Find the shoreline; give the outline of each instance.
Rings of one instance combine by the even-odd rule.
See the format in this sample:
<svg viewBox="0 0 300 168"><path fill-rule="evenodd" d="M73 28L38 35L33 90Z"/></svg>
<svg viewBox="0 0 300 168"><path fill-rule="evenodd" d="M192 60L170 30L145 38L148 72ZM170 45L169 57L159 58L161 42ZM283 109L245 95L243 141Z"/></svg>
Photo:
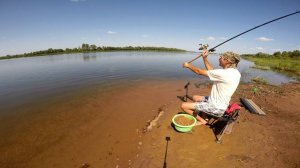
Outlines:
<svg viewBox="0 0 300 168"><path fill-rule="evenodd" d="M225 135L221 145L215 144L211 129L204 126L194 127L192 133L178 133L171 126L171 118L180 111L180 101L177 97L185 94L183 87L186 82L179 80L177 81L156 81L141 83L128 87L124 90L117 90L108 96L104 97L100 94L96 94L82 102L82 97L78 97L76 101L71 100L66 104L55 104L59 107L48 109L50 111L61 108L61 112L54 116L47 116L46 110L42 116L36 116L10 133L17 135L17 139L12 138L10 144L0 144L0 151L5 154L0 157L0 163L9 167L51 167L76 167L81 168L85 166L96 167L162 167L166 146L165 136L171 137L168 150L167 162L170 167L179 166L197 167L196 165L201 164L205 167L228 166L232 164L238 167L245 167L256 165L260 167L268 166L256 161L257 157L263 157L268 164L283 165L283 167L290 167L282 160L271 161L271 157L264 157L265 152L271 152L271 156L284 157L284 148L273 138L268 137L278 136L278 129L283 130L276 123L282 126L282 121L275 115L281 115L281 108L275 105L282 104L288 107L291 102L295 108L282 111L288 117L297 117L292 119L293 123L285 123L286 127L291 129L286 133L279 131L289 138L299 134L299 118L293 110L300 106L296 104L299 94L299 83L276 86L256 84L241 84L233 97L233 101L239 101L239 97L246 96L251 96L251 87L256 86L259 90L257 98L253 100L267 112L267 116L263 117L251 114L243 109L231 135ZM210 84L200 84L193 80L189 89L189 94L209 94ZM299 163L295 158L299 153L299 145L295 143L296 139L286 141L295 147L288 154L291 163ZM260 151L254 151L263 147L269 142L278 149L274 152L271 148ZM282 96L290 96L294 101L282 101ZM151 131L143 132L149 125L153 127ZM253 138L249 137L249 132L253 132ZM207 158L200 161L196 158ZM15 132L23 130L21 134ZM148 124L152 121L156 121L153 124ZM270 125L270 120L275 123ZM265 131L264 125L268 126ZM271 136L271 132L276 133ZM250 143L245 146L245 142Z"/></svg>
<svg viewBox="0 0 300 168"><path fill-rule="evenodd" d="M98 49L92 49L86 48L88 49L80 48L70 49L66 48L65 50L61 49L53 49L51 48L47 50L34 51L34 52L20 54L12 55L0 56L0 60L10 59L19 58L33 57L44 56L55 55L70 54L87 53L106 52L120 52L124 51L133 52L190 52L185 50L175 48L159 47L139 47L141 46L134 47L128 46L130 47L101 47Z"/></svg>

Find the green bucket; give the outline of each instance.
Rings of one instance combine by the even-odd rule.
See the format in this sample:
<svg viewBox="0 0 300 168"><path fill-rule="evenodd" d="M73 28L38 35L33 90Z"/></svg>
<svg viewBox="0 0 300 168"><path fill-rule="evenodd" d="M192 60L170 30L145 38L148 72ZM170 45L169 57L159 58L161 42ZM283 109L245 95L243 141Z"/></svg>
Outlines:
<svg viewBox="0 0 300 168"><path fill-rule="evenodd" d="M188 114L178 114L174 116L172 120L172 124L173 123L176 130L180 132L187 132L191 131L194 126L195 126L197 121L196 118ZM187 126L181 125L177 123L176 123L175 119L180 116L183 116L191 120L193 120L193 124Z"/></svg>

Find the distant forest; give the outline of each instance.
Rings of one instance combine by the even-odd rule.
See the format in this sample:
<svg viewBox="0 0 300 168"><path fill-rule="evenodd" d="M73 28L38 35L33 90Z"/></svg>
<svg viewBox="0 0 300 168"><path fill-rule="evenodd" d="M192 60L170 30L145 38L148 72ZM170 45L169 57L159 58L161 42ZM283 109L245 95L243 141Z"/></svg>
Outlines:
<svg viewBox="0 0 300 168"><path fill-rule="evenodd" d="M272 54L268 54L260 52L256 54L245 54L241 56L244 57L249 57L266 58L300 58L300 52L299 50L296 50L292 51L287 51L279 52L275 52Z"/></svg>
<svg viewBox="0 0 300 168"><path fill-rule="evenodd" d="M185 50L178 49L176 48L156 47L143 47L139 46L135 47L131 46L121 47L99 46L97 46L93 44L91 45L83 43L81 46L81 47L76 48L56 49L49 48L48 50L42 50L28 53L13 55L8 55L0 57L0 59L8 59L24 57L30 57L48 55L66 54L73 53L77 53L96 52L100 52L119 51L157 51L176 52L184 52Z"/></svg>

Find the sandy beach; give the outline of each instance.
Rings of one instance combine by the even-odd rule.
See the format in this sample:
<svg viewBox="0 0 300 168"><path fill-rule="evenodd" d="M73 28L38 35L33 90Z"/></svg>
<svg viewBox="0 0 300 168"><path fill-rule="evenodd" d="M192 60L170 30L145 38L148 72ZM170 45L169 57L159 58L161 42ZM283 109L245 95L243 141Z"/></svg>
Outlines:
<svg viewBox="0 0 300 168"><path fill-rule="evenodd" d="M16 109L20 115L17 117L13 115L5 117L1 119L0 162L4 167L83 167L89 165L92 167L114 167L119 166L123 167L130 164L131 160L135 159L143 145L144 130L148 122L155 118L162 108L170 104L175 105L176 96L181 94L180 87L185 83L181 82L168 83L164 82L143 82L130 85L124 85L120 84L119 88L104 92L96 89L80 94L66 96L53 100L47 100L38 104L32 104Z"/></svg>
<svg viewBox="0 0 300 168"><path fill-rule="evenodd" d="M277 86L250 84L240 85L232 100L238 103L240 97L252 98L257 105L267 113L266 117L250 113L244 108L242 108L238 120L234 125L231 135L224 135L220 144L215 143L215 137L211 128L207 126L202 126L194 127L191 133L177 133L170 124L172 118L175 112L180 110L178 107L179 101L165 110L165 114L159 122L159 127L146 135L143 141L145 145L140 154L133 167L163 167L164 163L169 167L189 167L193 168L204 167L284 167L294 168L299 166L300 146L298 142L299 138L300 117L298 116L299 112L300 83ZM205 86L202 86L190 92L196 94L200 91L206 93L210 90ZM259 91L258 95L253 96L250 88L257 87ZM167 140L164 138L168 136L171 140L168 143L167 155L165 160Z"/></svg>
<svg viewBox="0 0 300 168"><path fill-rule="evenodd" d="M299 159L300 154L299 135L300 119L298 115L299 111L300 84L298 83L276 86L253 84L241 84L231 100L238 102L240 97L252 98L251 88L255 85L258 89L258 94L252 99L268 114L264 116L255 115L242 108L238 121L234 124L233 131L230 135L224 135L221 144L216 144L212 129L207 126L194 127L191 133L180 133L175 131L171 124L171 118L180 111L181 100L176 97L186 94L183 87L187 81L173 81L145 82L117 88L108 95L96 92L92 94L83 94L67 101L54 101L35 108L36 113L43 113L35 117L14 119L11 127L6 128L5 137L1 139L0 154L1 152L0 162L2 166L7 168L28 167L32 168L39 167L54 167L58 168L69 167L79 168L98 167L111 167L115 168L128 167L163 167L164 162L169 167L265 167L296 167L300 164ZM189 93L208 95L210 90L210 84L201 84L196 81L191 81ZM145 132L149 122L155 120L150 131ZM165 160L167 136L172 139L168 142L167 154ZM47 116L49 111L57 111L56 115Z"/></svg>

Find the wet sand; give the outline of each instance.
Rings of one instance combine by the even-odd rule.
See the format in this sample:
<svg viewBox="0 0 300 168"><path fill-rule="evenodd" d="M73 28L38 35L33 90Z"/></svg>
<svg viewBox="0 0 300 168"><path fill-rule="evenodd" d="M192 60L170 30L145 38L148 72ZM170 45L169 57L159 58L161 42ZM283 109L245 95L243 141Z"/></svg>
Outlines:
<svg viewBox="0 0 300 168"><path fill-rule="evenodd" d="M260 116L248 113L243 107L238 121L234 126L232 134L223 136L222 144L216 144L214 134L208 126L196 126L191 133L178 133L171 126L171 120L174 115L181 111L179 107L181 102L177 97L185 94L183 87L186 81L164 81L154 82L148 81L117 88L107 94L105 94L99 90L92 90L88 93L80 94L71 98L45 102L21 109L22 113L18 118L12 118L8 116L2 125L7 125L1 128L2 137L0 141L0 162L3 167L28 167L32 168L39 167L72 167L76 168L91 167L163 167L166 147L166 136L170 137L166 162L168 167L285 167L296 167L300 164L298 159L300 155L299 134L300 123L299 112L300 84L291 84L278 87L259 85L260 95L255 96L254 101L267 112L267 116ZM240 97L252 98L251 89L249 85L241 85L232 100L238 101ZM190 93L207 95L210 89L210 85L195 85L196 81L192 81L190 87ZM155 119L160 113L160 117L149 132L143 133L148 122ZM30 112L37 115L25 115Z"/></svg>
<svg viewBox="0 0 300 168"><path fill-rule="evenodd" d="M6 167L83 167L89 165L92 167L114 167L118 166L122 167L130 165L132 160L138 157L139 152L143 145L143 132L149 121L153 120L164 107L169 104L173 104L177 95L182 93L179 89L185 83L177 81L173 83L161 82L144 82L119 87L105 93L96 89L70 97L61 97L60 99L45 101L38 104L34 104L18 109L19 114L17 117L12 115L2 119L1 130L2 137L0 141L0 163Z"/></svg>

